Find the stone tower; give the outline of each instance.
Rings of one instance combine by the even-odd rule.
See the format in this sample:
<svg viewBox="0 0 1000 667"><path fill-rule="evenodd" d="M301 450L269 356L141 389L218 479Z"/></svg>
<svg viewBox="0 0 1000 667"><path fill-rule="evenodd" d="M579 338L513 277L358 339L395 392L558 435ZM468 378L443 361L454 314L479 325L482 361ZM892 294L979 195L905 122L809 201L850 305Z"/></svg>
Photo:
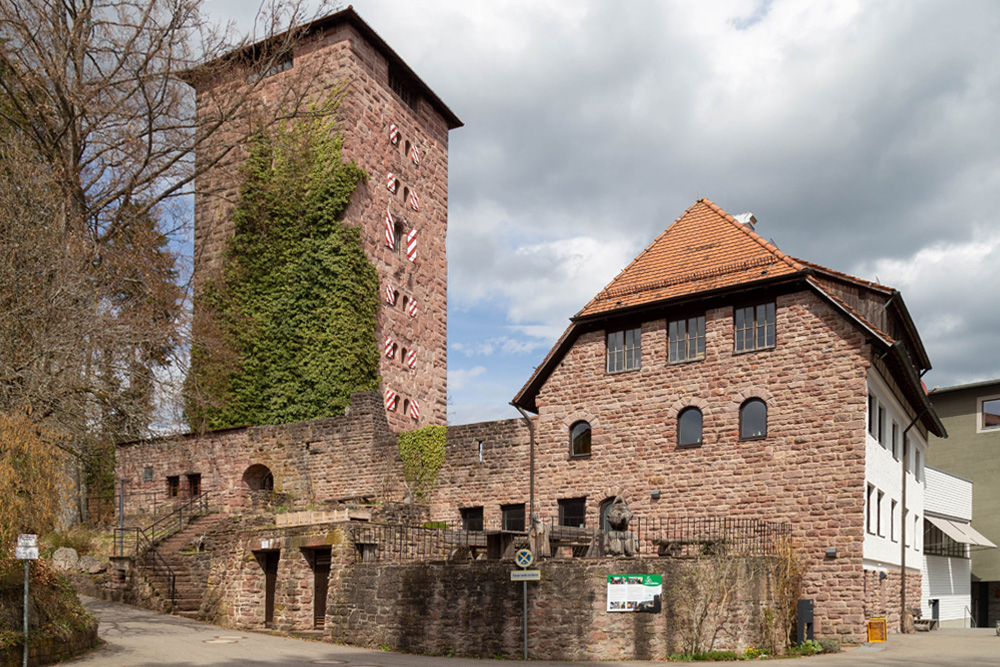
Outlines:
<svg viewBox="0 0 1000 667"><path fill-rule="evenodd" d="M283 57L263 72L250 100L265 109L280 105L294 86L304 87L312 99L342 87L344 93L337 119L344 135L343 160L353 160L369 174L369 182L358 187L344 216L345 223L361 228L363 246L379 274L381 304L375 341L380 351L380 387L390 428L397 431L447 423L447 266L446 251L449 131L463 124L350 6L306 26ZM228 215L238 198L240 181L237 169L246 153L235 151L227 159L205 171L196 181L193 280L196 293L221 270L227 240L234 230ZM238 84L217 69L212 77L189 77L197 92L199 117L203 120L213 112L213 99L237 90ZM240 136L236 124L252 122L245 116L232 122L235 136Z"/></svg>

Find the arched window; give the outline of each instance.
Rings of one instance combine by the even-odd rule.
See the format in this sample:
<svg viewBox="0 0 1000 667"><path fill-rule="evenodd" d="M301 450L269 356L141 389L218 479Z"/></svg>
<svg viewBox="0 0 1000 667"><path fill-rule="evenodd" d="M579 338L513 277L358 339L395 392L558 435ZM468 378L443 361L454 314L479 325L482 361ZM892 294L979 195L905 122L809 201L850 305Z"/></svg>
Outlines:
<svg viewBox="0 0 1000 667"><path fill-rule="evenodd" d="M696 447L702 445L703 417L701 410L696 407L688 407L681 411L678 418L678 447Z"/></svg>
<svg viewBox="0 0 1000 667"><path fill-rule="evenodd" d="M759 398L750 398L741 405L740 412L740 440L764 439L767 435L767 407L765 402Z"/></svg>
<svg viewBox="0 0 1000 667"><path fill-rule="evenodd" d="M579 421L571 426L571 456L585 456L591 454L591 427L589 423L585 421Z"/></svg>
<svg viewBox="0 0 1000 667"><path fill-rule="evenodd" d="M242 478L245 485L252 491L273 491L274 487L274 480L273 475L267 467L261 464L255 464L248 467L244 473Z"/></svg>

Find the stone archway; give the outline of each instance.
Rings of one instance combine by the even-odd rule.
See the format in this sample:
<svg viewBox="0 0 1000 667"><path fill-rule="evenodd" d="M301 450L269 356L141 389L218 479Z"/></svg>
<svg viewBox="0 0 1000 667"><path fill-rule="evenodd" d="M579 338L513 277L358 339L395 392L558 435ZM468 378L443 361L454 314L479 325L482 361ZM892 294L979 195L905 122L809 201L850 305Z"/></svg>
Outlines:
<svg viewBox="0 0 1000 667"><path fill-rule="evenodd" d="M253 464L247 468L242 477L242 480L245 487L252 491L274 491L274 478L270 469L266 466L262 464Z"/></svg>

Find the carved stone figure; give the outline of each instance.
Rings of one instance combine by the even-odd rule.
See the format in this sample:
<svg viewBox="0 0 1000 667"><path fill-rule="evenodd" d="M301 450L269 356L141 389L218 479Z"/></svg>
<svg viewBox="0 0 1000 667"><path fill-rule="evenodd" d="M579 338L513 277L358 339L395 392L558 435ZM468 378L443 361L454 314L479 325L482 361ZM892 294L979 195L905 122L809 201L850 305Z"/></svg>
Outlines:
<svg viewBox="0 0 1000 667"><path fill-rule="evenodd" d="M604 539L604 553L609 556L638 556L639 547L638 540L634 532L628 530L628 524L632 518L632 514L623 497L619 495L614 500L606 512L606 520L611 529L605 532Z"/></svg>

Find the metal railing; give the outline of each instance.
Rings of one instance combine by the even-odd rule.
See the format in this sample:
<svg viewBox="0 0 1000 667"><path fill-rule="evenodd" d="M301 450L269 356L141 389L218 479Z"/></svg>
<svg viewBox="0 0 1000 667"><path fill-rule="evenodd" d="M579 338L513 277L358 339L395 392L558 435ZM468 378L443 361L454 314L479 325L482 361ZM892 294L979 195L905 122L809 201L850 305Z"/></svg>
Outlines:
<svg viewBox="0 0 1000 667"><path fill-rule="evenodd" d="M973 628L977 627L976 625L975 618L970 607L966 605L963 611L964 618L968 617L969 628ZM965 625L963 621L963 626Z"/></svg>
<svg viewBox="0 0 1000 667"><path fill-rule="evenodd" d="M628 529L635 535L639 557L695 558L705 556L762 556L775 555L792 534L790 524L755 519L726 517L689 519L633 518ZM350 540L355 544L357 562L392 560L446 560L461 556L477 557L483 554L491 560L512 556L514 547L527 544L527 532L493 530L471 531L398 524L353 524L348 529ZM552 555L556 557L604 557L604 532L593 528L562 525L556 518L544 523Z"/></svg>
<svg viewBox="0 0 1000 667"><path fill-rule="evenodd" d="M685 518L633 517L627 529L636 536L639 556L652 557L690 558L731 555L752 556L774 555L791 534L791 524L749 518L717 517ZM604 555L604 531L594 528L564 525L554 518L546 522L553 555L563 554L575 557Z"/></svg>
<svg viewBox="0 0 1000 667"><path fill-rule="evenodd" d="M148 561L153 571L154 576L162 575L167 584L168 596L172 605L176 600L176 574L156 548L161 541L183 529L186 525L185 520L189 523L194 518L208 512L209 507L208 502L209 492L205 492L180 505L172 512L144 528L136 527L116 528L114 532L115 545L119 556L125 556L127 552L136 559L142 558Z"/></svg>
<svg viewBox="0 0 1000 667"><path fill-rule="evenodd" d="M460 554L474 558L481 554L494 559L502 558L511 548L513 544L526 543L528 533L515 531L468 531L399 524L353 524L348 527L348 534L356 549L356 561L363 562L390 560L448 560Z"/></svg>

